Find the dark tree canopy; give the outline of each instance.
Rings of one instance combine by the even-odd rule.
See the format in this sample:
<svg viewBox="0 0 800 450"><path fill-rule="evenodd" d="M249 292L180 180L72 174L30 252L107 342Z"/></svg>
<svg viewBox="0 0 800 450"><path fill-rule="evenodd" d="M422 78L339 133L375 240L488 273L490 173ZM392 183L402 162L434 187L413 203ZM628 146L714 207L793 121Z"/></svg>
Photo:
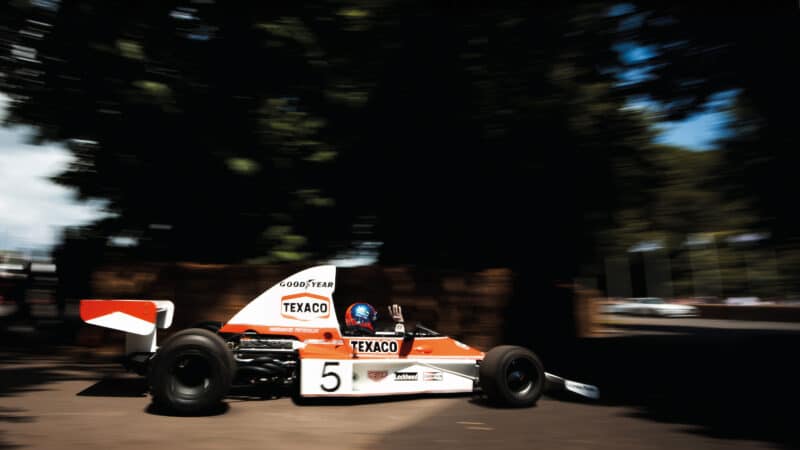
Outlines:
<svg viewBox="0 0 800 450"><path fill-rule="evenodd" d="M604 255L625 250L627 243L657 235L679 244L688 234L740 227L767 227L782 239L792 239L798 229L780 194L796 195L797 140L786 105L797 103L798 8L794 2L742 6L720 2L533 3L529 2L472 3L371 1L253 2L180 1L147 3L118 1L11 2L2 7L1 90L13 98L8 123L34 125L37 140L65 142L78 159L56 181L79 189L80 196L107 198L116 216L94 226L96 236L139 236L144 256L218 261L315 259L379 243L381 262L453 268L512 266L549 282L600 268ZM719 92L735 92L733 131L713 156L695 158L653 143L656 121L688 116ZM631 108L632 99L647 99L661 111ZM638 48L644 57L630 58L625 49ZM703 183L684 182L699 173ZM712 214L699 205L719 205Z"/></svg>

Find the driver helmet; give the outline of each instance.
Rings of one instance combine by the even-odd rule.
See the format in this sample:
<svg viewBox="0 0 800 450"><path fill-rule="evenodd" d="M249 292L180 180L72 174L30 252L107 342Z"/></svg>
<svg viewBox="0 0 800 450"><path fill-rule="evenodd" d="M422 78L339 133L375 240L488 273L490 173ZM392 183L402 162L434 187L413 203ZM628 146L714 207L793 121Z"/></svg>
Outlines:
<svg viewBox="0 0 800 450"><path fill-rule="evenodd" d="M377 310L368 303L358 302L349 306L345 314L345 324L348 330L368 334L374 334L375 329L374 325L377 318Z"/></svg>

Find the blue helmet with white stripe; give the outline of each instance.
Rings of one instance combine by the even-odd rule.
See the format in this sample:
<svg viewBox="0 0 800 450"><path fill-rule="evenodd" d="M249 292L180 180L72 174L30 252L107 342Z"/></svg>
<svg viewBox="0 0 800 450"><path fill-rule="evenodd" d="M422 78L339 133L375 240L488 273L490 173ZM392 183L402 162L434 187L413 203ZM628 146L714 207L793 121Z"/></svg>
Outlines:
<svg viewBox="0 0 800 450"><path fill-rule="evenodd" d="M374 324L377 319L377 310L369 304L359 302L349 306L345 314L345 324L350 331L359 331L370 334L374 334L375 328Z"/></svg>

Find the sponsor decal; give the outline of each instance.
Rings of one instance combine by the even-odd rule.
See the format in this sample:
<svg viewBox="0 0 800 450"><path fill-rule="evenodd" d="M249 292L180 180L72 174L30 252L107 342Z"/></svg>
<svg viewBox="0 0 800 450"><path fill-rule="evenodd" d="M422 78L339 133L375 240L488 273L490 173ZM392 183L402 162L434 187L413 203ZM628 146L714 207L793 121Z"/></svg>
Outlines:
<svg viewBox="0 0 800 450"><path fill-rule="evenodd" d="M320 318L329 318L331 308L330 301L327 297L306 293L284 296L281 300L281 315L287 318L304 321L308 321Z"/></svg>
<svg viewBox="0 0 800 450"><path fill-rule="evenodd" d="M417 381L418 379L418 373L416 372L403 372L397 371L399 372L395 372L395 376L394 380L397 381Z"/></svg>
<svg viewBox="0 0 800 450"><path fill-rule="evenodd" d="M334 286L334 281L323 281L310 279L305 281L296 280L288 281L283 281L279 283L279 287L302 288L310 289L333 288Z"/></svg>
<svg viewBox="0 0 800 450"><path fill-rule="evenodd" d="M291 332L294 330L293 327L270 327L269 330L273 332Z"/></svg>
<svg viewBox="0 0 800 450"><path fill-rule="evenodd" d="M318 333L320 329L316 328L309 328L295 327L293 332L304 333Z"/></svg>
<svg viewBox="0 0 800 450"><path fill-rule="evenodd" d="M318 328L294 327L268 327L269 331L279 333L289 333L293 332L302 333L317 333L321 330Z"/></svg>
<svg viewBox="0 0 800 450"><path fill-rule="evenodd" d="M365 340L355 339L350 341L353 351L357 353L398 353L398 344L396 340Z"/></svg>
<svg viewBox="0 0 800 450"><path fill-rule="evenodd" d="M442 381L443 379L443 374L440 372L431 372L425 371L427 372L423 372L423 381Z"/></svg>
<svg viewBox="0 0 800 450"><path fill-rule="evenodd" d="M388 375L388 371L384 370L369 370L368 373L368 378L374 381L379 381L387 377Z"/></svg>

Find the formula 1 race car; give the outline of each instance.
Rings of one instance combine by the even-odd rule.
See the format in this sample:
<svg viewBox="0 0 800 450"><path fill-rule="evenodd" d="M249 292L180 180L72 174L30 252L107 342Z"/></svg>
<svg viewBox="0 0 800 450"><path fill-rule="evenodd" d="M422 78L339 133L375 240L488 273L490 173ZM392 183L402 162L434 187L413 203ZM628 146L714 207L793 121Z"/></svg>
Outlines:
<svg viewBox="0 0 800 450"><path fill-rule="evenodd" d="M539 399L547 382L586 397L598 398L598 389L594 386L570 381L544 372L541 360L529 349L513 346L498 346L485 353L419 324L409 330L405 329L401 307L390 305L390 314L395 322L395 330L376 332L374 336L349 336L341 331L332 299L335 284L336 266L326 265L303 270L283 280L254 299L224 324L205 323L173 334L160 346L156 346L156 330L170 327L174 311L173 302L164 300L81 300L80 317L90 324L126 332L125 366L146 377L154 403L178 414L201 414L216 408L234 385L279 385L299 398L483 392L494 404L515 407L531 406Z"/></svg>

